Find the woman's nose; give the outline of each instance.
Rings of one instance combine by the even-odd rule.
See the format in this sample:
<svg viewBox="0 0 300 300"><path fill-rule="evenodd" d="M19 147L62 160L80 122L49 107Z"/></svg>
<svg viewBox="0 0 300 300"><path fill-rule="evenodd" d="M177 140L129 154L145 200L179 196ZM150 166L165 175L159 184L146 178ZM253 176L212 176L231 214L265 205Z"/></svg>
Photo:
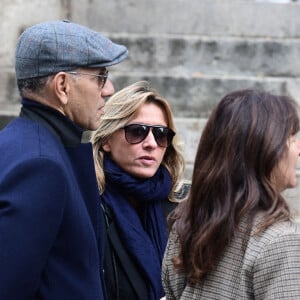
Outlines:
<svg viewBox="0 0 300 300"><path fill-rule="evenodd" d="M152 132L152 129L150 129L148 134L144 140L143 142L143 146L147 147L148 146L155 147L159 146L158 145L154 136Z"/></svg>

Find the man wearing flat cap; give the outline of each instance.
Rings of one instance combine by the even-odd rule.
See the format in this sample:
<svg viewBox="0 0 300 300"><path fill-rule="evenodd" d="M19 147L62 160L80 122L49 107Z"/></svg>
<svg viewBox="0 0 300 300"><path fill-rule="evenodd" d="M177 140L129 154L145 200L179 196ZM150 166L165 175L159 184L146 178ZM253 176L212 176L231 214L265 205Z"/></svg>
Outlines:
<svg viewBox="0 0 300 300"><path fill-rule="evenodd" d="M20 116L15 119L0 133L0 299L5 300L39 299L64 300L90 300L105 299L105 291L102 284L103 278L102 258L104 243L102 238L103 230L91 144L80 143L83 131L96 129L103 111L104 99L114 93L114 87L108 77L107 67L117 64L127 58L127 49L123 46L114 43L99 33L69 21L52 21L35 25L26 29L20 37L16 46L15 63L16 78L22 101Z"/></svg>

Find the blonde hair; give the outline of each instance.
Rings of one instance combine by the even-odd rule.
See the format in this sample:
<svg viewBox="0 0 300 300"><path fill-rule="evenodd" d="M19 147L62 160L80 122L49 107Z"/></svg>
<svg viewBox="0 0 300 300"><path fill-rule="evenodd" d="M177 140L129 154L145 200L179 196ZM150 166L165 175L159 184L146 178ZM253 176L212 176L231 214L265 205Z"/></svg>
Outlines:
<svg viewBox="0 0 300 300"><path fill-rule="evenodd" d="M172 112L167 100L160 96L159 93L150 86L149 82L145 81L139 81L121 90L113 95L107 102L105 106L105 113L101 118L99 128L91 135L91 141L93 145L93 151L97 180L100 193L103 193L105 188L105 177L103 169L103 163L104 153L102 147L106 140L115 132L127 124L141 106L146 103L155 103L164 111L167 119L167 126L175 131L175 129ZM169 196L171 201L174 197L172 196L177 184L183 175L185 165L183 156L178 143L178 139L176 135L171 144L166 150L162 163L168 170L172 178L172 190Z"/></svg>

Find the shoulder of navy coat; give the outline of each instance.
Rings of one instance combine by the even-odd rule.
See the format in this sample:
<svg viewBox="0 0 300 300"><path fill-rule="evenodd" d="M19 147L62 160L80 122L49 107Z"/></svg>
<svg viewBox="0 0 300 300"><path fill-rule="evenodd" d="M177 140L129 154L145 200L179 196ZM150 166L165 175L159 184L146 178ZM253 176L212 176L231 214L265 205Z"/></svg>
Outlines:
<svg viewBox="0 0 300 300"><path fill-rule="evenodd" d="M99 240L102 234L98 210L98 193L90 144L84 144L70 148L65 148L58 139L45 128L37 123L21 118L17 118L0 132L0 299L55 299L90 300L103 299L101 283L101 250Z"/></svg>

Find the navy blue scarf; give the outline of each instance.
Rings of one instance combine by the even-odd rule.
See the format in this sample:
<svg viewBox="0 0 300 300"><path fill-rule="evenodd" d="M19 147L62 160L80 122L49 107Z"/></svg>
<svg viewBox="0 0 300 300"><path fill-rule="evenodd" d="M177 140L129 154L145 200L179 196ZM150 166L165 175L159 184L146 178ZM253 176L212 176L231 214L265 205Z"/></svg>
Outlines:
<svg viewBox="0 0 300 300"><path fill-rule="evenodd" d="M165 167L161 166L153 177L145 179L136 178L131 176L120 168L109 158L105 157L104 162L104 166L106 181L105 191L101 198L106 204L112 210L117 227L120 233L120 237L128 252L133 256L147 277L150 283L149 291L151 300L156 300L161 298L164 294L161 281L161 265L167 240L166 227L161 204L169 195L171 188L171 178L169 173ZM127 197L131 197L141 204L140 216L130 203Z"/></svg>

